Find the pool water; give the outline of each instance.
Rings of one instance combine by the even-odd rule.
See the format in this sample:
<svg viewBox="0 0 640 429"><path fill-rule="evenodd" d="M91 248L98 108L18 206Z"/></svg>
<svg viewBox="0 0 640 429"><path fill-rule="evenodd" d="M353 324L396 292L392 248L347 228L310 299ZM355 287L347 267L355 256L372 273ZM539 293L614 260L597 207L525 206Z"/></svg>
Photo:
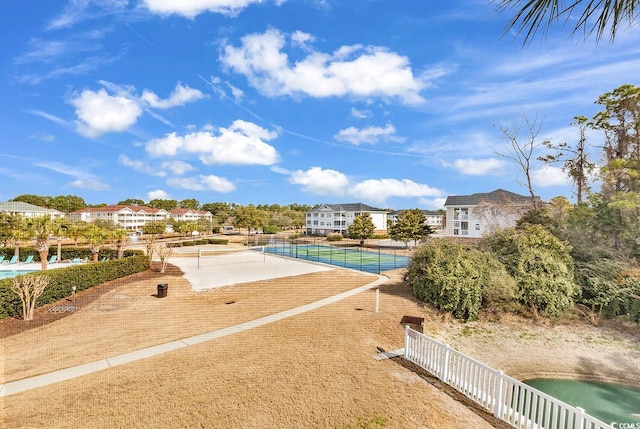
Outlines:
<svg viewBox="0 0 640 429"><path fill-rule="evenodd" d="M4 270L0 271L0 280L2 279L13 278L19 275L21 275L31 273L36 271L34 270L15 270L7 271Z"/></svg>
<svg viewBox="0 0 640 429"><path fill-rule="evenodd" d="M586 412L607 424L618 423L615 427L640 428L640 388L607 383L576 380L550 379L533 379L525 382L527 384L570 405L583 408Z"/></svg>

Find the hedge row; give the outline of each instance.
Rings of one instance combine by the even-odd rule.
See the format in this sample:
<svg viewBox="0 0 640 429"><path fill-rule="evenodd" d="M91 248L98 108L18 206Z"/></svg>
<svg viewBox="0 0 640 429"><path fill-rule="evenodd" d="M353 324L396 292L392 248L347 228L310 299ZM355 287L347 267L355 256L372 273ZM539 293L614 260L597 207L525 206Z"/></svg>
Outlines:
<svg viewBox="0 0 640 429"><path fill-rule="evenodd" d="M37 307L57 301L72 294L72 287L75 286L78 293L106 282L147 270L150 263L147 257L143 255L137 255L115 260L110 260L104 262L72 265L68 267L36 272L28 275L49 277L49 283L44 292L38 299L36 303ZM0 283L0 319L21 314L21 302L17 295L10 290L13 279L2 279Z"/></svg>
<svg viewBox="0 0 640 429"><path fill-rule="evenodd" d="M171 243L167 243L167 247L185 247L199 245L215 244L220 245L224 245L228 244L228 239L212 238L208 239L191 240L179 242Z"/></svg>

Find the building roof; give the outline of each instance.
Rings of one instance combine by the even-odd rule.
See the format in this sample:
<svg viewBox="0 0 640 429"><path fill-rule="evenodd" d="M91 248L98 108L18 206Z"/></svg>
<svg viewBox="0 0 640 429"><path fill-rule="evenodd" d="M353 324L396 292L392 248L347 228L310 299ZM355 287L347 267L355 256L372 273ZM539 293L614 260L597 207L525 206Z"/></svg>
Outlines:
<svg viewBox="0 0 640 429"><path fill-rule="evenodd" d="M310 211L319 211L325 207L329 208L335 212L387 212L386 210L369 206L365 204L359 203L347 203L343 204L322 204L315 208Z"/></svg>
<svg viewBox="0 0 640 429"><path fill-rule="evenodd" d="M190 213L202 216L205 216L212 213L207 211L192 209L181 208L178 208L174 209L168 210L169 213L173 215L184 215Z"/></svg>
<svg viewBox="0 0 640 429"><path fill-rule="evenodd" d="M153 208L145 206L113 205L107 205L109 206L95 207L89 207L85 208L72 212L73 214L88 213L101 213L118 212L122 210L129 210L135 213L141 212L148 213L156 213L161 211L166 212L165 210L161 209Z"/></svg>
<svg viewBox="0 0 640 429"><path fill-rule="evenodd" d="M426 217L427 216L444 216L444 213L442 212L431 210L420 209ZM393 216L397 216L402 212L407 210L404 209L400 209L402 210L397 210L389 212L389 215Z"/></svg>
<svg viewBox="0 0 640 429"><path fill-rule="evenodd" d="M498 189L488 193L475 193L470 195L460 196L450 196L446 198L445 206L476 206L481 204L481 203L493 205L516 204L526 204L531 202L531 197L525 196L501 189Z"/></svg>
<svg viewBox="0 0 640 429"><path fill-rule="evenodd" d="M43 214L41 215L50 214L63 215L64 213L58 210L40 207L35 205L23 202L17 201L10 201L8 202L0 202L0 212L17 213L24 213Z"/></svg>

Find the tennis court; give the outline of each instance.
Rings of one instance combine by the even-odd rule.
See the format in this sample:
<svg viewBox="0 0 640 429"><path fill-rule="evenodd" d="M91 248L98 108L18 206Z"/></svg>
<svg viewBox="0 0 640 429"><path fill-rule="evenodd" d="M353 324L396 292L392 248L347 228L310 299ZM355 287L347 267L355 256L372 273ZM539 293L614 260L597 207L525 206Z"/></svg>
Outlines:
<svg viewBox="0 0 640 429"><path fill-rule="evenodd" d="M331 246L310 244L298 245L293 243L283 242L278 243L271 243L265 247L265 251L271 253L292 258L318 262L361 271L378 274L383 271L407 267L409 262L409 257L392 253L387 253L380 250L375 251L359 248L355 249L335 247Z"/></svg>

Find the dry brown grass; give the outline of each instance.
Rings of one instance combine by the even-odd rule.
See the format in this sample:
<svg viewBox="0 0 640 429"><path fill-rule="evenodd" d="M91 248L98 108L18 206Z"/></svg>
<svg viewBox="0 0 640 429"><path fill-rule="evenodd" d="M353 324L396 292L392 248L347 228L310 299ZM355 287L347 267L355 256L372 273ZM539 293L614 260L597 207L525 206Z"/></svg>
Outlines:
<svg viewBox="0 0 640 429"><path fill-rule="evenodd" d="M389 350L402 347L403 329L398 322L404 313L420 311L420 306L411 300L397 280L381 287L381 312L374 313L374 291L366 292L336 304L234 335L53 385L2 398L3 427L60 427L101 428L110 427L321 428L347 428L357 424L381 422L392 428L443 428L455 421L473 428L491 427L483 419L393 360L377 361L372 358L379 346ZM232 325L314 301L371 282L373 277L344 270L334 270L297 277L265 281L195 293L183 279L173 276L142 279L114 288L77 312L52 323L0 340L5 354L3 381L15 380ZM158 282L169 282L169 296L161 300L153 296Z"/></svg>
<svg viewBox="0 0 640 429"><path fill-rule="evenodd" d="M375 294L374 289L325 307L243 332L67 381L2 398L2 428L162 428L185 427L228 428L446 428L450 427L489 428L496 424L482 414L471 410L470 405L439 384L398 359L378 361L373 359L378 347L391 350L403 347L403 327L398 324L403 315L426 316L425 331L500 369L546 368L570 370L575 361L555 362L562 349L591 350L590 363L605 362L609 353L617 353L637 368L640 361L637 344L624 338L605 343L606 333L568 326L538 326L530 337L521 337L533 327L526 321L476 322L464 325L443 319L436 313L415 302L396 271L380 289L380 312L374 313ZM73 314L43 326L0 339L0 348L4 353L2 377L6 382L218 329L311 302L370 282L373 277L344 270L334 270L297 277L258 282L196 293L175 273L132 278L132 282L122 282ZM169 297L161 299L154 297L157 283L169 283ZM588 332L600 332L600 340L582 345L581 336ZM501 366L515 360L511 368Z"/></svg>

